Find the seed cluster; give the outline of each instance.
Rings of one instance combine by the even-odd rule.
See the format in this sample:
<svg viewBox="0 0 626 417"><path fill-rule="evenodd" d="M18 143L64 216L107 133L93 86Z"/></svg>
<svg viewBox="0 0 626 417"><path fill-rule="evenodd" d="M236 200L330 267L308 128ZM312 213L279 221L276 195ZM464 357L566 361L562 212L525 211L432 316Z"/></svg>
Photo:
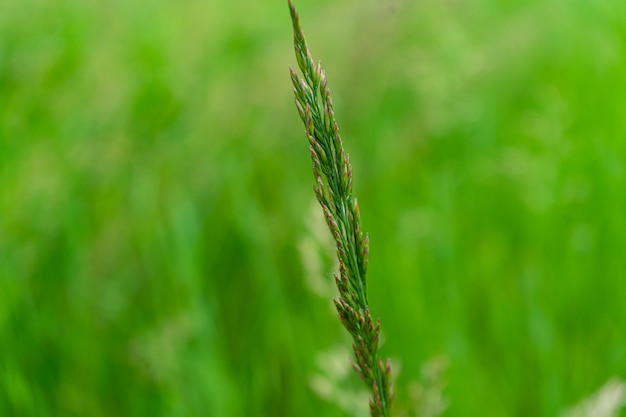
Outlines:
<svg viewBox="0 0 626 417"><path fill-rule="evenodd" d="M359 204L352 194L352 169L349 156L345 153L333 110L333 105L325 73L320 64L316 65L307 46L296 9L290 0L289 4L294 33L294 44L297 61L303 77L299 78L294 69L290 68L297 109L305 127L305 131L309 142L315 180L314 191L336 244L339 263L339 275L334 275L340 297L334 301L341 321L352 337L355 360L352 365L360 377L371 389L370 409L372 417L388 417L393 400L390 360L384 362L378 354L380 318L374 323L368 305L366 289L366 279L369 245L368 236L361 231Z"/></svg>

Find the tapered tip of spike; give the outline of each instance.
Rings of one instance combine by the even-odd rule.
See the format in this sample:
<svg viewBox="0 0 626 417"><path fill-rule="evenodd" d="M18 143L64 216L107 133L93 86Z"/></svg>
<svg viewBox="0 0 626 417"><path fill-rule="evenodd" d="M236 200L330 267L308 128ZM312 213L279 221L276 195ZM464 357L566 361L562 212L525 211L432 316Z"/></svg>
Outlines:
<svg viewBox="0 0 626 417"><path fill-rule="evenodd" d="M288 0L288 5L290 9L290 13L294 29L296 32L300 32L299 18L298 13L292 1Z"/></svg>

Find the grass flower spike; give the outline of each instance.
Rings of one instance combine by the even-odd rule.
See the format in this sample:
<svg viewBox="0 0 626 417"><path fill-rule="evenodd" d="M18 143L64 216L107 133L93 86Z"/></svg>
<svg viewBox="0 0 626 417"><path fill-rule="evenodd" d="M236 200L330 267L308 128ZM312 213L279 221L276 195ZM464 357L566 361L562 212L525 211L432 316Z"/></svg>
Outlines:
<svg viewBox="0 0 626 417"><path fill-rule="evenodd" d="M349 157L345 152L333 111L333 105L324 70L319 63L315 63L307 46L296 9L290 0L289 4L294 33L294 44L297 61L302 74L302 79L290 68L295 96L295 102L309 142L315 180L314 191L325 217L328 226L335 240L339 262L339 274L335 278L340 297L334 301L340 320L352 337L355 360L352 365L360 377L371 388L370 410L372 417L389 417L394 394L391 379L391 366L389 360L384 361L379 356L380 319L374 320L368 307L366 279L368 256L368 236L361 230L359 206L352 193L352 170Z"/></svg>

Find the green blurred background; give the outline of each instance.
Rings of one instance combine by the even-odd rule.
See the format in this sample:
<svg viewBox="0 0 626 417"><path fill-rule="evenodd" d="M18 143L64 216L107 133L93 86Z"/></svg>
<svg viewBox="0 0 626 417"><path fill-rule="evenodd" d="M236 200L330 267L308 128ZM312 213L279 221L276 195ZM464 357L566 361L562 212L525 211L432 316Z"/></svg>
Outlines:
<svg viewBox="0 0 626 417"><path fill-rule="evenodd" d="M357 416L359 407L340 402L361 389L360 382L328 357L347 355L349 342L324 295L332 267L315 214L310 160L301 122L294 107L287 67L294 64L287 1L166 0L86 1L3 0L0 4L0 416ZM383 319L384 354L395 359L398 415L415 416L416 395L444 387L448 416L552 416L594 391L611 377L626 375L626 2L607 0L494 1L423 0L302 0L297 2L311 49L326 68L344 138L353 163L356 193L371 242L369 288L372 311ZM421 368L434 358L446 364L438 381L428 381Z"/></svg>

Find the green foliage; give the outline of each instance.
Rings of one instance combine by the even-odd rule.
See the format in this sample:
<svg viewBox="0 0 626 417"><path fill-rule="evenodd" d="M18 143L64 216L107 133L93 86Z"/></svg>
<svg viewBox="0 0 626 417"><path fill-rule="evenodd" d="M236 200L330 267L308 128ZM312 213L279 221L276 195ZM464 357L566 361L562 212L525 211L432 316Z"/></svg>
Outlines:
<svg viewBox="0 0 626 417"><path fill-rule="evenodd" d="M327 302L309 292L296 244L303 237L312 201L309 164L284 69L293 61L288 11L283 2L113 0L109 2L12 0L0 2L0 416L346 416L342 409L318 396L309 386L317 355L345 342L345 333ZM417 409L408 390L430 358L445 356L446 416L553 416L600 388L611 376L626 377L626 311L623 255L626 251L626 124L623 88L626 83L626 5L619 1L575 0L441 2L326 0L298 4L311 29L307 36L332 79L335 110L350 149L364 228L371 236L368 291L373 317L383 317L386 354L397 360L395 414Z"/></svg>

